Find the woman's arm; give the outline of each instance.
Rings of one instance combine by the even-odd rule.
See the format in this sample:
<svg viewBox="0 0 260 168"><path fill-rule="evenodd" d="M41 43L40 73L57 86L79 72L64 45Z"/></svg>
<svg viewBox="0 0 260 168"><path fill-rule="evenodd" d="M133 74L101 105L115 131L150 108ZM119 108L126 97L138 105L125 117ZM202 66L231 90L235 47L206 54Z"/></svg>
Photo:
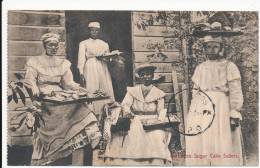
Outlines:
<svg viewBox="0 0 260 168"><path fill-rule="evenodd" d="M62 81L61 82L63 87L65 88L74 90L79 88L79 84L75 82L74 83L73 76L73 75L70 69L68 69L64 74L62 77Z"/></svg>
<svg viewBox="0 0 260 168"><path fill-rule="evenodd" d="M133 103L134 99L131 95L132 94L130 94L127 92L121 104L122 108L123 115L131 114L131 107Z"/></svg>
<svg viewBox="0 0 260 168"><path fill-rule="evenodd" d="M37 85L37 78L38 74L36 70L32 67L30 66L26 66L26 70L25 79L24 81L25 85L32 89L33 95L34 95L38 96L39 94L39 89Z"/></svg>
<svg viewBox="0 0 260 168"><path fill-rule="evenodd" d="M230 107L231 111L230 114L231 118L242 119L242 117L240 111L243 105L243 95L241 87L241 80L240 73L237 67L234 63L231 62L228 66L227 69L227 74L229 93Z"/></svg>
<svg viewBox="0 0 260 168"><path fill-rule="evenodd" d="M86 56L85 49L86 51L84 43L82 41L79 45L78 60L78 64L77 66L80 74L83 74L83 70L86 60L86 58L85 54Z"/></svg>
<svg viewBox="0 0 260 168"><path fill-rule="evenodd" d="M163 121L164 121L164 120L166 116L167 109L164 108L164 98L160 98L157 103L158 118L158 120Z"/></svg>
<svg viewBox="0 0 260 168"><path fill-rule="evenodd" d="M243 105L243 96L241 86L241 81L240 79L236 79L228 82L229 90L230 110L231 108L231 118L237 118L241 120L242 118L240 111Z"/></svg>
<svg viewBox="0 0 260 168"><path fill-rule="evenodd" d="M109 45L106 43L104 51L104 53L109 53L110 52Z"/></svg>

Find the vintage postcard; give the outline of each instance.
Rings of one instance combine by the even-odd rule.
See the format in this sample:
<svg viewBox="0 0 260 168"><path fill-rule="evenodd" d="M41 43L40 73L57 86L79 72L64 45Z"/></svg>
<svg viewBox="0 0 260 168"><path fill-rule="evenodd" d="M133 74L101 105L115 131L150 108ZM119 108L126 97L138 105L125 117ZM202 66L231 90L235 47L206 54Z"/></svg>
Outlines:
<svg viewBox="0 0 260 168"><path fill-rule="evenodd" d="M7 19L7 66L6 105L6 144L7 166L157 166L255 166L259 165L258 154L259 149L258 138L258 95L259 11L209 10L114 10L60 10L57 6L57 10L49 9L11 9L6 11Z"/></svg>

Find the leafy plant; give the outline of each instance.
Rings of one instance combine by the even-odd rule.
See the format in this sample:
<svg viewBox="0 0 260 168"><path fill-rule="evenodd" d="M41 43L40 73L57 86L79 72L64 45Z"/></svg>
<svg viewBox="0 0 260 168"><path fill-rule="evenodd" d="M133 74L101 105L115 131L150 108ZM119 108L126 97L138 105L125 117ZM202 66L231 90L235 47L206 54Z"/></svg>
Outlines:
<svg viewBox="0 0 260 168"><path fill-rule="evenodd" d="M38 131L36 130L42 126L40 125L45 126L45 122L41 114L40 115L41 111L40 105L32 105L34 106L26 107L21 107L16 109L16 111L24 111L11 118L11 122L12 121L22 116L21 121L20 119L19 123L17 127L11 127L10 129L11 131L15 131L21 127L24 123L26 124L27 128L31 130L31 134L36 131Z"/></svg>
<svg viewBox="0 0 260 168"><path fill-rule="evenodd" d="M24 95L29 95L29 96L32 102L34 99L32 89L24 82L24 78L22 74L18 73L13 74L15 75L17 80L9 82L8 86L9 90L8 97L8 102L9 104L12 100L17 104L19 100L18 96L19 96L23 104L26 105L26 96Z"/></svg>
<svg viewBox="0 0 260 168"><path fill-rule="evenodd" d="M8 87L8 102L9 104L12 100L13 101L17 104L18 104L20 99L25 107L19 107L14 110L19 111L24 111L20 113L11 118L11 122L12 121L22 116L21 120L19 122L18 126L9 128L11 131L15 131L21 127L24 123L28 126L26 127L31 130L31 134L41 127L41 125L45 126L45 123L43 118L40 112L41 112L40 104L36 101L33 100L38 100L36 99L38 98L33 96L33 92L29 85L24 79L23 75L19 73L15 73L16 80L14 81L9 82ZM26 95L29 95L30 98L33 103L33 105L29 107L26 106Z"/></svg>

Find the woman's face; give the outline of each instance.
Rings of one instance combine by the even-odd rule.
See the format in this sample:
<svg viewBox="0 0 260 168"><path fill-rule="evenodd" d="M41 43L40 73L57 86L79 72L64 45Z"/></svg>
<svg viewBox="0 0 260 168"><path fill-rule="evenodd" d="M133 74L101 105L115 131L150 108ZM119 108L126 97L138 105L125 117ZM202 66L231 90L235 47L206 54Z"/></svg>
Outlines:
<svg viewBox="0 0 260 168"><path fill-rule="evenodd" d="M47 42L45 45L46 55L51 56L57 55L56 54L57 52L59 47L59 43L55 41L49 41L51 42Z"/></svg>
<svg viewBox="0 0 260 168"><path fill-rule="evenodd" d="M153 70L144 70L140 72L139 71L139 75L140 79L144 82L144 84L150 85L148 84L151 84L152 80L154 77L154 75Z"/></svg>
<svg viewBox="0 0 260 168"><path fill-rule="evenodd" d="M93 39L97 39L99 35L100 29L101 28L99 28L92 27L88 29L90 29L90 37Z"/></svg>
<svg viewBox="0 0 260 168"><path fill-rule="evenodd" d="M213 42L208 42L205 44L204 45L205 53L207 57L211 60L215 60L219 58L219 53L221 52L222 48L220 43L216 42L211 41Z"/></svg>

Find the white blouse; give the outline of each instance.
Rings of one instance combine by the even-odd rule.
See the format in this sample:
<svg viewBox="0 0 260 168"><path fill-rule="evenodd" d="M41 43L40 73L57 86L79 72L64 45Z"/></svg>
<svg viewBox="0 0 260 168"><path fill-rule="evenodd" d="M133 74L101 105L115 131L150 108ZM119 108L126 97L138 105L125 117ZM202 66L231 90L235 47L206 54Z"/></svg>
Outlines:
<svg viewBox="0 0 260 168"><path fill-rule="evenodd" d="M243 103L243 96L241 86L241 79L240 72L236 65L234 63L227 60L223 59L224 60L214 61L209 60L202 63L197 66L193 75L192 80L195 86L205 91L218 91L223 92L229 96L231 112L231 117L243 119L239 111L241 110Z"/></svg>
<svg viewBox="0 0 260 168"><path fill-rule="evenodd" d="M134 87L128 87L127 89L127 93L124 99L121 104L123 108L123 112L125 113L129 113L131 112L137 115L149 114L153 115L157 115L159 120L163 120L166 115L166 110L164 107L164 99L165 93L159 89L157 87L153 86L148 94L144 97L142 92L141 85L138 85Z"/></svg>
<svg viewBox="0 0 260 168"><path fill-rule="evenodd" d="M100 56L104 54L109 52L109 45L105 42L104 41L99 39L94 39L90 38L81 42L80 42L79 46L78 59L78 67L80 74L83 74L83 69L85 64L88 58L89 59L98 56Z"/></svg>
<svg viewBox="0 0 260 168"><path fill-rule="evenodd" d="M34 93L39 91L44 93L47 94L52 92L53 91L58 91L63 89L61 88L74 88L79 86L79 84L75 83L73 79L73 75L70 69L71 64L67 59L56 57L58 56L49 57L51 56L42 55L44 56L36 56L29 59L26 64L26 69L25 82L30 85Z"/></svg>

